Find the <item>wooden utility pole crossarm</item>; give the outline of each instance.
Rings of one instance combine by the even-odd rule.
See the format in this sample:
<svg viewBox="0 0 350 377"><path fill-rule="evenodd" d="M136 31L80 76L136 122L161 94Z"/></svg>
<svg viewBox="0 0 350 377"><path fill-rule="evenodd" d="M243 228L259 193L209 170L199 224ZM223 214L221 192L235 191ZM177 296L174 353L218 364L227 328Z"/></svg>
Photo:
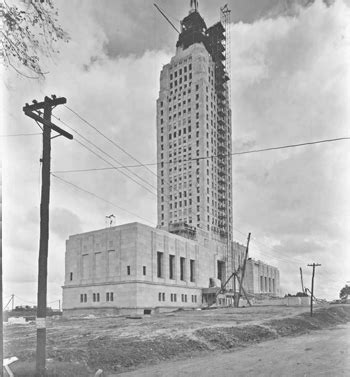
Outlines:
<svg viewBox="0 0 350 377"><path fill-rule="evenodd" d="M49 213L50 191L50 176L51 154L51 130L55 130L58 134L73 140L73 136L55 125L51 121L52 109L58 105L66 103L65 97L57 98L53 95L52 98L46 97L43 102L33 101L33 105L26 104L23 108L25 115L43 124L43 143L42 166L42 182L41 193L40 216L40 236L39 247L38 270L37 316L36 322L37 330L36 367L36 376L41 377L46 376L46 320L47 298L47 268L48 252L49 230ZM41 115L40 110L45 110L42 118Z"/></svg>

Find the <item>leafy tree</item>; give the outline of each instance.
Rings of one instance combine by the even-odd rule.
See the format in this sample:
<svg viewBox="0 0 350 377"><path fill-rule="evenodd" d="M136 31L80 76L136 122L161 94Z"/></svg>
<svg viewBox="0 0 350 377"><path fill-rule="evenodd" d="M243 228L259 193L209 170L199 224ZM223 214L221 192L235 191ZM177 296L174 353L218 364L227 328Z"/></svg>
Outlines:
<svg viewBox="0 0 350 377"><path fill-rule="evenodd" d="M58 53L54 46L57 41L62 40L68 42L69 38L60 26L57 19L58 13L53 4L53 0L21 0L19 5L9 5L5 0L1 0L0 7L0 14L2 21L0 48L1 61L6 67L10 67L20 74L28 78L36 78L43 77L47 72L43 72L40 60L40 56L52 57L52 55Z"/></svg>
<svg viewBox="0 0 350 377"><path fill-rule="evenodd" d="M340 299L347 299L350 294L350 286L346 285L345 284L345 288L344 286L340 291L339 295Z"/></svg>

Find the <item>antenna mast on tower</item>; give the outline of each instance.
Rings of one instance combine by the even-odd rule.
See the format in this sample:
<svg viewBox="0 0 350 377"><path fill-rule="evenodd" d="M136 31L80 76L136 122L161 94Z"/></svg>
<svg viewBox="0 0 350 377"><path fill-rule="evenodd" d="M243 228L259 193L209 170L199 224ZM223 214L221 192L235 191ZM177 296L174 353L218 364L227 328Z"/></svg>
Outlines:
<svg viewBox="0 0 350 377"><path fill-rule="evenodd" d="M190 0L191 13L192 12L197 12L198 8L198 0Z"/></svg>

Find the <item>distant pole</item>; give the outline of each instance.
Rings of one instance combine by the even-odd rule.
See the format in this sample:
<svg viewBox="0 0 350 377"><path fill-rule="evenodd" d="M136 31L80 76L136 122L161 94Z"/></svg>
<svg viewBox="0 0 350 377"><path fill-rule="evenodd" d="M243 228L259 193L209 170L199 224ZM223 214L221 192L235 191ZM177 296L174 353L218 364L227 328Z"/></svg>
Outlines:
<svg viewBox="0 0 350 377"><path fill-rule="evenodd" d="M304 290L303 279L302 269L300 266L300 271L301 281L302 291L304 294Z"/></svg>
<svg viewBox="0 0 350 377"><path fill-rule="evenodd" d="M59 313L61 310L61 300L59 300Z"/></svg>
<svg viewBox="0 0 350 377"><path fill-rule="evenodd" d="M12 312L14 309L14 294L12 294L11 296L12 308Z"/></svg>
<svg viewBox="0 0 350 377"><path fill-rule="evenodd" d="M52 96L52 99L46 96L43 102L33 101L32 105L27 104L23 108L25 115L43 124L42 180L41 193L40 216L40 234L39 247L38 270L37 314L36 322L37 332L36 359L36 377L42 377L46 376L46 322L47 300L47 267L48 253L49 231L49 213L50 191L50 176L51 154L51 130L58 132L58 136L62 135L70 139L74 137L65 131L54 125L51 121L52 109L58 105L66 103L66 98L56 98L56 96ZM44 111L43 117L41 117L41 112L42 108Z"/></svg>
<svg viewBox="0 0 350 377"><path fill-rule="evenodd" d="M314 283L315 267L320 266L321 266L321 264L317 264L313 263L312 264L308 264L309 267L313 267L312 278L311 294L310 307L310 316L313 316L313 308L314 290Z"/></svg>

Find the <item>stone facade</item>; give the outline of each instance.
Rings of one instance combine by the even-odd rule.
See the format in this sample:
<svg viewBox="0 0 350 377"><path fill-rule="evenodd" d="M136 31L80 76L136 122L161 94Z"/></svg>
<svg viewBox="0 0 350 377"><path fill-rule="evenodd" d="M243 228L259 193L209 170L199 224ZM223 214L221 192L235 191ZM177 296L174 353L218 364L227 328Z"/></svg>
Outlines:
<svg viewBox="0 0 350 377"><path fill-rule="evenodd" d="M280 293L280 278L278 269L259 260L257 261L250 258L247 260L245 286L247 289L247 293L262 294L267 294L273 296L278 296Z"/></svg>
<svg viewBox="0 0 350 377"><path fill-rule="evenodd" d="M63 309L65 313L85 309L112 309L116 311L142 311L149 308L196 307L201 306L201 288L209 286L209 278L221 276L225 280L225 269L219 272L217 267L224 262L226 250L225 245L203 237L198 241L189 240L162 230L156 229L137 223L133 223L71 236L66 243L66 264L65 281L63 289Z"/></svg>
<svg viewBox="0 0 350 377"><path fill-rule="evenodd" d="M236 242L230 242L229 255L230 266L226 266L227 244L213 240L202 235L195 241L138 223L132 223L70 236L66 243L65 268L65 280L63 288L63 308L64 314L92 313L96 310L118 313L135 312L141 313L157 310L168 310L179 307L194 308L208 304L202 300L202 290L208 288L210 280L214 278L219 281L219 285L228 279L227 271L232 271L244 263L245 247ZM244 284L250 293L260 293L259 277L263 276L275 280L271 287L279 288L278 270L261 262L248 260ZM233 288L232 278L225 288L230 292Z"/></svg>

